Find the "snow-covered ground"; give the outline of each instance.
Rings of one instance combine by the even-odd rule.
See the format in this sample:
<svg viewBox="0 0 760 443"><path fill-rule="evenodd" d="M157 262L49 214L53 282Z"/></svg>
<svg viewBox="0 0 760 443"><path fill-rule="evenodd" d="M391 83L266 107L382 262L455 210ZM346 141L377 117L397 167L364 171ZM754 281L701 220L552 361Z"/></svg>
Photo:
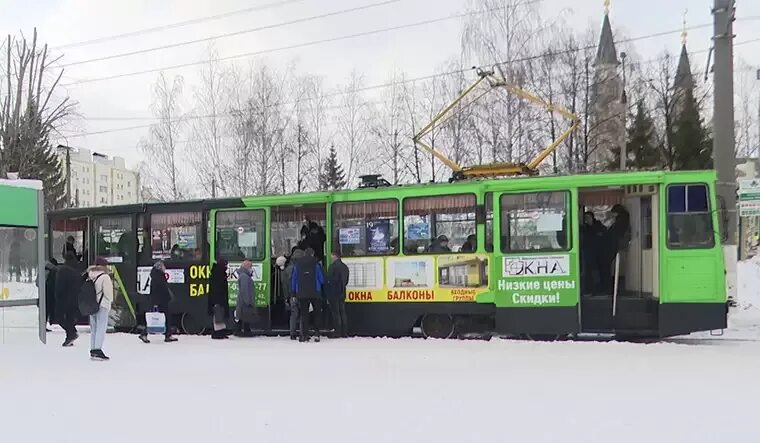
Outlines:
<svg viewBox="0 0 760 443"><path fill-rule="evenodd" d="M88 360L88 336L85 332L73 348L61 349L62 332L50 333L48 345L0 344L0 442L216 442L239 441L274 442L513 442L758 442L758 407L760 397L760 261L740 263L740 306L730 314L730 327L722 338L700 333L658 344L565 342L544 343L498 340L491 341L352 339L303 344L280 338L233 339L217 343L206 337L180 337L180 343L144 345L133 335L108 334L104 350L113 357L109 363Z"/></svg>

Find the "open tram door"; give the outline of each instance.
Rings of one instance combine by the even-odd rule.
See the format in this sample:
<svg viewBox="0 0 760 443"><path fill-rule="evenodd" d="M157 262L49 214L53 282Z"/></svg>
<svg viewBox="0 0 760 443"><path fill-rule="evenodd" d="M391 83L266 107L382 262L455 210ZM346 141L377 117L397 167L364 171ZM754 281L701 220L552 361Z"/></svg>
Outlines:
<svg viewBox="0 0 760 443"><path fill-rule="evenodd" d="M269 224L270 216L269 207L255 208L215 210L210 211L210 231L211 267L221 258L228 262L228 277L229 299L231 309L229 327L233 327L234 314L237 303L238 287L238 269L245 260L250 260L252 264L252 276L254 281L256 314L251 320L252 329L260 331L266 331L270 329L270 304L269 300L271 263L270 248L267 247L266 228Z"/></svg>
<svg viewBox="0 0 760 443"><path fill-rule="evenodd" d="M661 199L658 183L641 184L637 183L593 188L583 188L579 190L579 226L581 301L581 327L583 332L631 335L655 335L658 327L659 269L658 264L660 260L658 230L661 222L657 209Z"/></svg>

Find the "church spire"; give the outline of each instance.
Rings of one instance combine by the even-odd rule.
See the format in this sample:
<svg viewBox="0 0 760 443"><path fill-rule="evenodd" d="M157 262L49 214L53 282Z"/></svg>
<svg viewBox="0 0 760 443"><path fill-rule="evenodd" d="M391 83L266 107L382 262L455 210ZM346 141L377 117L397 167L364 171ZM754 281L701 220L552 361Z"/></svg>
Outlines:
<svg viewBox="0 0 760 443"><path fill-rule="evenodd" d="M682 43L681 51L675 78L674 86L684 90L694 88L694 81L691 70L689 56L686 46L688 34L687 29L686 15L688 11L686 10L683 17L683 30L681 35Z"/></svg>
<svg viewBox="0 0 760 443"><path fill-rule="evenodd" d="M596 57L595 65L617 65L619 64L609 17L610 0L604 0L605 14Z"/></svg>

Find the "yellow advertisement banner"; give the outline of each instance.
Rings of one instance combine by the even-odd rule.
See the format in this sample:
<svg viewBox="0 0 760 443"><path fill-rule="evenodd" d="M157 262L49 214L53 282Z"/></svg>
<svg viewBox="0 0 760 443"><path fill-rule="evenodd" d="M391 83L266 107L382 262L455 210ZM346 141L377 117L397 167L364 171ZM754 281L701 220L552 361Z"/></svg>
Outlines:
<svg viewBox="0 0 760 443"><path fill-rule="evenodd" d="M350 274L347 295L347 302L475 302L477 294L488 291L489 264L487 255L467 254L451 254L453 255L362 258L347 258L343 260L349 268Z"/></svg>

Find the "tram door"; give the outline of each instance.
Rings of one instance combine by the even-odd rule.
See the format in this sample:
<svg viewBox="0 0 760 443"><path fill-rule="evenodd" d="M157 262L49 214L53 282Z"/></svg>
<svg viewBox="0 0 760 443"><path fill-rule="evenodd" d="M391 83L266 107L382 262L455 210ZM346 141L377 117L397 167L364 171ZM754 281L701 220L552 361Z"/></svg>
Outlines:
<svg viewBox="0 0 760 443"><path fill-rule="evenodd" d="M295 247L302 246L312 247L319 254L324 254L326 250L326 204L307 204L292 206L279 206L271 209L270 233L272 256L272 267L270 277L270 292L269 297L271 329L277 331L287 331L289 327L289 308L286 303L284 286L289 283L282 280L283 270L277 266L276 261L278 257L289 258L292 251ZM327 326L327 318L323 318L321 324ZM306 240L302 239L304 235L308 236ZM304 231L304 225L309 232ZM326 310L321 315L327 315Z"/></svg>
<svg viewBox="0 0 760 443"><path fill-rule="evenodd" d="M269 208L248 208L243 209L211 211L211 228L213 232L211 238L213 254L212 262L222 259L228 260L228 281L230 306L234 311L238 301L238 274L241 264L246 260L252 261L252 273L255 289L255 314L249 318L253 329L259 331L270 329L270 291L271 257L266 238L266 227L269 221L270 213Z"/></svg>
<svg viewBox="0 0 760 443"><path fill-rule="evenodd" d="M136 218L135 214L112 214L114 215L95 216L91 217L91 238L90 242L89 263L93 262L95 257L104 257L109 263L113 277L115 294L110 315L109 323L120 329L132 329L136 324L136 315L133 297L137 278L137 249Z"/></svg>

